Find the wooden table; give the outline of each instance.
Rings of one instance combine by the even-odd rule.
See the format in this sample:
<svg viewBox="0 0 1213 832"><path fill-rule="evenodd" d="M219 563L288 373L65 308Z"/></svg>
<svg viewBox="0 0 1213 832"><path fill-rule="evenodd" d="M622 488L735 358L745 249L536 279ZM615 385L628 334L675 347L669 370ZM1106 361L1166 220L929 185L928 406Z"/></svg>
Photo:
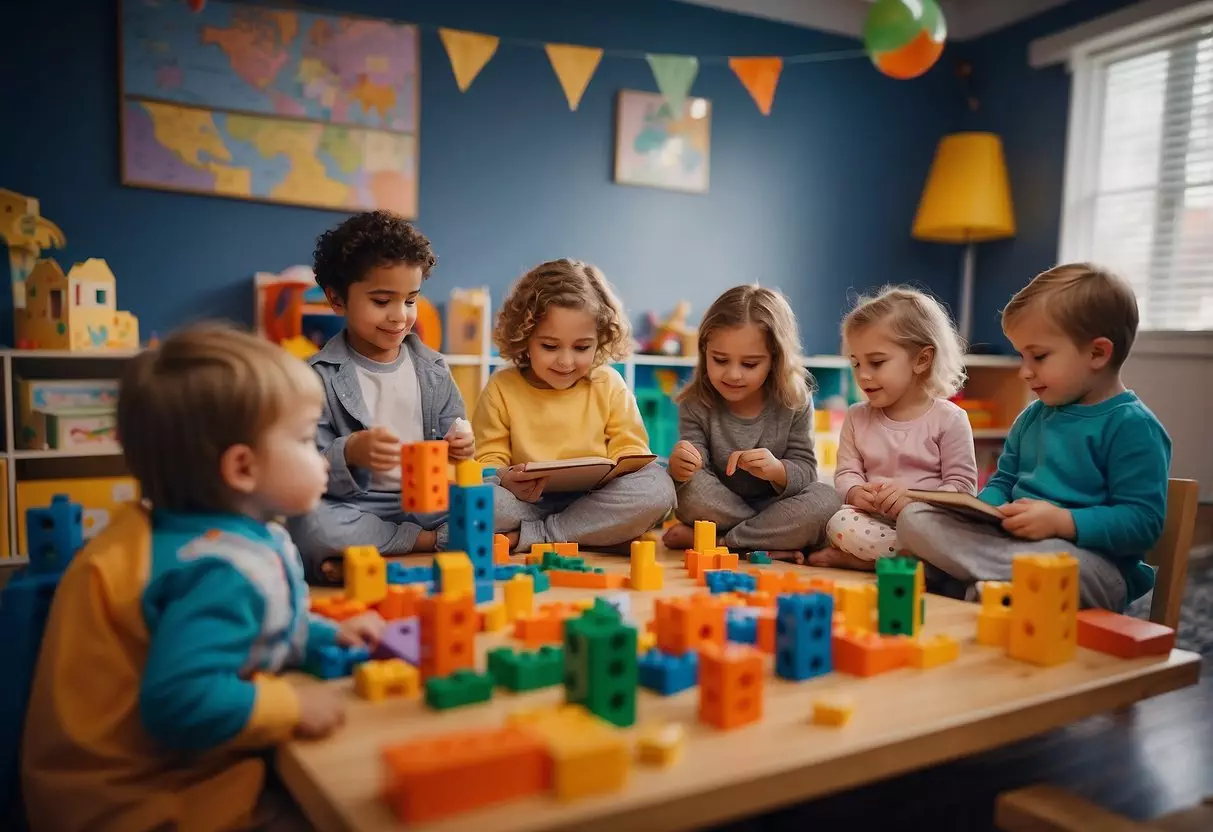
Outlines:
<svg viewBox="0 0 1213 832"><path fill-rule="evenodd" d="M1076 660L1054 668L1040 668L1009 659L1001 650L974 643L978 606L931 595L927 601L925 633L949 632L961 641L961 658L952 664L925 671L908 668L865 679L836 673L798 684L770 675L765 678L765 715L761 723L725 733L697 722L698 687L667 698L640 689L637 727L651 719L682 722L688 733L685 759L669 770L633 766L625 792L564 804L549 796L523 799L456 816L436 824L409 828L473 832L527 830L685 829L729 820L861 785L960 756L980 752L1197 682L1201 657L1178 649L1169 656L1123 660L1079 648ZM402 828L380 797L380 748L415 737L477 727L499 726L513 709L562 702L562 687L517 695L497 689L489 703L445 712L433 712L418 700L370 704L351 696L346 728L323 742L288 744L278 753L280 775L320 832L371 832ZM635 621L651 618L654 597L688 594L698 589L681 568L681 553L664 552L666 589L660 593L631 593ZM810 725L811 700L826 692L847 694L856 704L851 723L840 729ZM868 574L775 565L761 568L792 569L845 581L873 580ZM556 588L536 596L537 602L586 598L593 591ZM501 633L477 638L478 666L483 669L485 649L515 643ZM609 571L627 572L627 558L586 556ZM351 688L349 679L326 683Z"/></svg>

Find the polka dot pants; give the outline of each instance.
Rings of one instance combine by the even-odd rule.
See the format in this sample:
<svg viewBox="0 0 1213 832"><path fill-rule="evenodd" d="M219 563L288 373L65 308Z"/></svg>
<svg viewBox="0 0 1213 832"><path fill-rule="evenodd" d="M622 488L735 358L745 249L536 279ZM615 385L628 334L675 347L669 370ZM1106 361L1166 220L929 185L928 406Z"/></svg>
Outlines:
<svg viewBox="0 0 1213 832"><path fill-rule="evenodd" d="M873 560L898 554L900 549L894 525L884 518L875 517L850 506L845 506L832 516L827 525L828 541L833 547L864 560Z"/></svg>

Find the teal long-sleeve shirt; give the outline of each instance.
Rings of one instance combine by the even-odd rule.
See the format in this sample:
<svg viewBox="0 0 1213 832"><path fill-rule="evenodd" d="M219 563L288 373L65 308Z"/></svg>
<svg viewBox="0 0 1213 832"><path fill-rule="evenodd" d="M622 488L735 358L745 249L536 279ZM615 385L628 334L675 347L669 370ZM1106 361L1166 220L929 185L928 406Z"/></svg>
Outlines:
<svg viewBox="0 0 1213 832"><path fill-rule="evenodd" d="M1131 390L1097 404L1050 407L1036 400L1015 421L998 462L998 470L978 496L983 501L995 506L1023 498L1046 501L1070 510L1075 525L1075 544L1104 556L1116 564L1126 579L1128 602L1143 595L1154 586L1154 571L1142 560L1160 536L1164 523L1172 441L1159 421Z"/></svg>

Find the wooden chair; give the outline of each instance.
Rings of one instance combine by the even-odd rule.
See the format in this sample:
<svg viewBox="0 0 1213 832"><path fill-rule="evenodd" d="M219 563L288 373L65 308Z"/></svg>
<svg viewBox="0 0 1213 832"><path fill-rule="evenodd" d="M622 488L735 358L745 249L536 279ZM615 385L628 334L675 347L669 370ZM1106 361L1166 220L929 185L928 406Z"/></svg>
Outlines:
<svg viewBox="0 0 1213 832"><path fill-rule="evenodd" d="M1003 832L1206 832L1213 827L1213 798L1207 798L1199 805L1149 821L1139 822L1109 811L1054 786L1040 784L1004 793L997 798L995 810L995 826Z"/></svg>
<svg viewBox="0 0 1213 832"><path fill-rule="evenodd" d="M1156 581L1149 620L1174 629L1178 627L1181 606L1186 585L1189 554L1195 526L1199 488L1197 481L1185 479L1170 479L1168 485L1166 516L1162 535L1146 560L1157 568Z"/></svg>

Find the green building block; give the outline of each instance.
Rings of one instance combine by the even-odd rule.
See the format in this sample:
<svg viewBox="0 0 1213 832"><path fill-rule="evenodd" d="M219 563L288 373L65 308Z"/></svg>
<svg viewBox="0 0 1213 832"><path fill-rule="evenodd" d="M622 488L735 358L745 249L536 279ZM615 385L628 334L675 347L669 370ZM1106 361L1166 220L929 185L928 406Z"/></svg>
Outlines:
<svg viewBox="0 0 1213 832"><path fill-rule="evenodd" d="M548 645L533 651L516 652L510 647L500 647L487 653L488 671L497 685L515 692L535 690L560 684L564 676L564 653L561 648Z"/></svg>
<svg viewBox="0 0 1213 832"><path fill-rule="evenodd" d="M565 557L552 552L544 552L542 562L540 566L541 570L560 570L582 572L590 572L592 568L586 564L584 558L578 557Z"/></svg>
<svg viewBox="0 0 1213 832"><path fill-rule="evenodd" d="M437 710L444 710L487 701L492 697L493 680L489 674L466 669L461 669L445 677L434 677L425 681L425 701L428 706Z"/></svg>
<svg viewBox="0 0 1213 832"><path fill-rule="evenodd" d="M924 610L922 566L921 562L913 558L903 557L878 558L876 565L878 600L878 629L881 634L916 636L921 630Z"/></svg>
<svg viewBox="0 0 1213 832"><path fill-rule="evenodd" d="M637 652L637 631L623 622L618 610L603 599L597 598L593 607L579 617L565 622L564 650L564 677L567 703L582 705L599 717L620 727L628 727L634 724L636 717L636 697L638 681Z"/></svg>
<svg viewBox="0 0 1213 832"><path fill-rule="evenodd" d="M751 551L748 556L748 562L755 564L769 564L773 562L766 551Z"/></svg>

